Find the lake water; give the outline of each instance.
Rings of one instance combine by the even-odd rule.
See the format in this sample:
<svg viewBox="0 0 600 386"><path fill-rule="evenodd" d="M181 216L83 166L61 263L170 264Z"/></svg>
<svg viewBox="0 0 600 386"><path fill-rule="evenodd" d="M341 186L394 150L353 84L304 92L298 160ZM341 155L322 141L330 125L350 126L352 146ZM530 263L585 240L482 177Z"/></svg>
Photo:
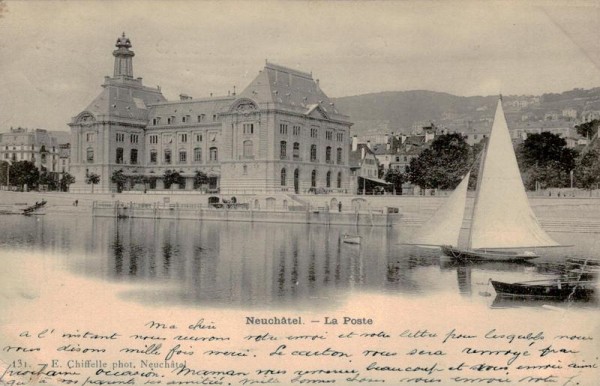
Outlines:
<svg viewBox="0 0 600 386"><path fill-rule="evenodd" d="M0 223L0 259L10 253L19 253L23 259L41 259L45 267L69 272L65 277L81 277L99 282L129 284L119 295L124 302L134 302L148 306L219 307L246 309L333 309L345 303L352 294L374 294L400 298L423 298L423 307L434 307L436 299L442 298L480 308L517 307L542 307L541 303L494 300L494 291L488 282L490 278L508 282L554 277L566 257L600 258L600 245L596 234L570 233L551 233L556 240L574 247L541 250L544 256L529 264L493 263L458 265L441 256L439 252L400 244L401 240L407 240L415 228L360 228L331 226L270 224L133 219L93 218L87 215L71 216L41 216L37 217L5 216ZM344 233L359 234L364 238L360 245L342 243ZM590 301L573 303L567 307L598 308L599 303L596 297Z"/></svg>

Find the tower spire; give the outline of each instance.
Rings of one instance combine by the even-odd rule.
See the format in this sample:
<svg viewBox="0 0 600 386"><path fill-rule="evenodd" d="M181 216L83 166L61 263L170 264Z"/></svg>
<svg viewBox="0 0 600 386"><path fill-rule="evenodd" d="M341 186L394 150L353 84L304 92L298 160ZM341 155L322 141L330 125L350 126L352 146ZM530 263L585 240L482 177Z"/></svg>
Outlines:
<svg viewBox="0 0 600 386"><path fill-rule="evenodd" d="M114 69L114 77L124 76L123 77L133 78L132 58L135 54L130 49L132 46L129 38L127 38L124 32L123 32L121 37L118 38L115 45L118 48L112 53L115 58Z"/></svg>

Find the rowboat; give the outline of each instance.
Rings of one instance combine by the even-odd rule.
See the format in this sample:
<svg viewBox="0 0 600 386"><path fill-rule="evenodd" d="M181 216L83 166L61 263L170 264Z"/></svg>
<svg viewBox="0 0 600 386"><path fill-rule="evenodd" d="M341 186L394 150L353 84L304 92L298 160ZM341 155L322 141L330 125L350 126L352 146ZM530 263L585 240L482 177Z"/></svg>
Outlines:
<svg viewBox="0 0 600 386"><path fill-rule="evenodd" d="M341 240L345 243L352 244L360 244L361 242L361 236L357 235L352 235L344 234L343 236L343 240Z"/></svg>
<svg viewBox="0 0 600 386"><path fill-rule="evenodd" d="M595 287L592 281L565 281L561 279L513 283L509 283L497 281L489 279L496 292L497 296L541 299L566 300L586 300L592 298L595 292Z"/></svg>

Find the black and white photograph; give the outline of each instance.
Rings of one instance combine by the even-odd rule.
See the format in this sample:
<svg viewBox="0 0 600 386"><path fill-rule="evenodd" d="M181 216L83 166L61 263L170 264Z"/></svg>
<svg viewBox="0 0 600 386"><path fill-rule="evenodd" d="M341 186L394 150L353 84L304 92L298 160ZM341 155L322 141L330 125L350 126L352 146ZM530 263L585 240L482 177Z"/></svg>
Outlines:
<svg viewBox="0 0 600 386"><path fill-rule="evenodd" d="M0 385L360 385L598 385L600 345L600 139L600 4L596 1L66 1L0 1Z"/></svg>

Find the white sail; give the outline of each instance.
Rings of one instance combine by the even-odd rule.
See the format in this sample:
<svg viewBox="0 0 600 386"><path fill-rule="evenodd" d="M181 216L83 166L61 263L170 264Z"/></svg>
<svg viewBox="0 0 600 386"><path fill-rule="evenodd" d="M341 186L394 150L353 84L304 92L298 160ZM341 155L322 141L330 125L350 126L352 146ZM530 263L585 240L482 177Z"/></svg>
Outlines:
<svg viewBox="0 0 600 386"><path fill-rule="evenodd" d="M554 246L558 245L540 226L529 204L518 166L503 110L499 100L493 125L483 161L482 171L478 177L477 193L469 241L469 247L474 249L481 248L508 248Z"/></svg>
<svg viewBox="0 0 600 386"><path fill-rule="evenodd" d="M416 238L412 242L413 244L428 245L446 245L457 246L461 227L463 222L466 199L467 190L470 173L470 171L463 179L455 190L429 220L425 222L419 231Z"/></svg>

